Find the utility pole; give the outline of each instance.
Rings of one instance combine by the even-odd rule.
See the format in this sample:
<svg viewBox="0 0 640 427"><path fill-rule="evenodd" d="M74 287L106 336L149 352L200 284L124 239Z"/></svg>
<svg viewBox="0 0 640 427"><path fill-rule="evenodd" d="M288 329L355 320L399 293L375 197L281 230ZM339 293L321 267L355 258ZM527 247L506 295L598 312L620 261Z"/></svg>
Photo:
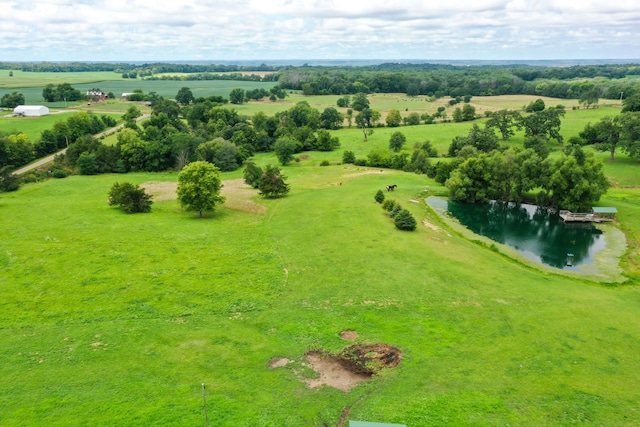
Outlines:
<svg viewBox="0 0 640 427"><path fill-rule="evenodd" d="M206 384L202 383L202 388L204 407L203 405L204 410L205 420L205 427L209 427L207 410L206 401L206 394L205 385Z"/></svg>

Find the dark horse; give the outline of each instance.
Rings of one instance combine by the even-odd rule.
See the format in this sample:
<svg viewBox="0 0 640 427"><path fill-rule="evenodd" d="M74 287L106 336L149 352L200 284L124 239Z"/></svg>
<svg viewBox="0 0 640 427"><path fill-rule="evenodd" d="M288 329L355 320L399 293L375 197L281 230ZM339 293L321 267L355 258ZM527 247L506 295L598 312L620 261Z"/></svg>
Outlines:
<svg viewBox="0 0 640 427"><path fill-rule="evenodd" d="M397 185L393 184L395 185L387 185L386 187L387 191L394 191L397 186Z"/></svg>

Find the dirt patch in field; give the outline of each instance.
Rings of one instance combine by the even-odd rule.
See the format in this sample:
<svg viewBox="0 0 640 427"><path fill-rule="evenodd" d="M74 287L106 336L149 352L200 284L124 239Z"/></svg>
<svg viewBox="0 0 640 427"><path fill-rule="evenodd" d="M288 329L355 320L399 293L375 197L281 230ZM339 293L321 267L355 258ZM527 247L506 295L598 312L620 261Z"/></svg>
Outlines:
<svg viewBox="0 0 640 427"><path fill-rule="evenodd" d="M346 347L343 351L336 355L318 351L307 352L306 357L311 367L319 374L319 378L304 380L309 388L314 388L326 385L347 392L359 383L367 380L384 369L396 367L400 363L402 355L400 349L381 343L369 344L361 343Z"/></svg>
<svg viewBox="0 0 640 427"><path fill-rule="evenodd" d="M230 180L223 181L223 186L220 194L226 198L224 206L233 209L258 214L265 214L268 209L264 206L256 203L251 200L256 194L256 190L245 184L243 179ZM152 181L141 184L141 187L153 196L153 200L157 202L175 200L177 197L176 192L177 186L177 182L160 182Z"/></svg>
<svg viewBox="0 0 640 427"><path fill-rule="evenodd" d="M391 173L390 172L382 170L376 169L366 169L360 170L360 168L351 169L353 170L353 172L343 175L343 177L353 177L367 175L376 174L381 174L379 175Z"/></svg>
<svg viewBox="0 0 640 427"><path fill-rule="evenodd" d="M293 362L294 361L286 358L272 358L269 362L268 366L272 369L283 367Z"/></svg>
<svg viewBox="0 0 640 427"><path fill-rule="evenodd" d="M352 330L346 330L339 333L340 338L344 339L345 340L352 341L356 339L359 335L356 331Z"/></svg>
<svg viewBox="0 0 640 427"><path fill-rule="evenodd" d="M140 185L145 191L153 196L153 201L159 202L162 201L168 201L176 199L176 194L177 182L164 182L150 181Z"/></svg>
<svg viewBox="0 0 640 427"><path fill-rule="evenodd" d="M257 194L257 190L246 184L243 179L238 179L234 180L223 181L223 187L220 194L226 198L224 205L231 209L239 210L256 214L266 214L267 210L266 206L258 204L251 200Z"/></svg>

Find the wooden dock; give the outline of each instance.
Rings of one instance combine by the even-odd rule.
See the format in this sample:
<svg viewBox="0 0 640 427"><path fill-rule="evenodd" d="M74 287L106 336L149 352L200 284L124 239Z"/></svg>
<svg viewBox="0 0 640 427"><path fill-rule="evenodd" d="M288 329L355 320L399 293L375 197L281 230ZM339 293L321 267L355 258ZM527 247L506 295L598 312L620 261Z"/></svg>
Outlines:
<svg viewBox="0 0 640 427"><path fill-rule="evenodd" d="M612 217L591 213L574 213L570 211L566 210L560 210L559 215L564 222L597 222L595 223L603 222L607 222L614 221Z"/></svg>

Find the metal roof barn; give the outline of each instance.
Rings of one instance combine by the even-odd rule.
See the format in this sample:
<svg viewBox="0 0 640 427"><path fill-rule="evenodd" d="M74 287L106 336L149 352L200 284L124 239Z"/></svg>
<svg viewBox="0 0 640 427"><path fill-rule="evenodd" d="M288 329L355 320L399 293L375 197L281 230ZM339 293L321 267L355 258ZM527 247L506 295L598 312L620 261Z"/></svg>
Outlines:
<svg viewBox="0 0 640 427"><path fill-rule="evenodd" d="M31 117L37 117L49 114L49 108L45 106L39 106L21 105L23 106L18 106L14 108L14 115L18 116Z"/></svg>

